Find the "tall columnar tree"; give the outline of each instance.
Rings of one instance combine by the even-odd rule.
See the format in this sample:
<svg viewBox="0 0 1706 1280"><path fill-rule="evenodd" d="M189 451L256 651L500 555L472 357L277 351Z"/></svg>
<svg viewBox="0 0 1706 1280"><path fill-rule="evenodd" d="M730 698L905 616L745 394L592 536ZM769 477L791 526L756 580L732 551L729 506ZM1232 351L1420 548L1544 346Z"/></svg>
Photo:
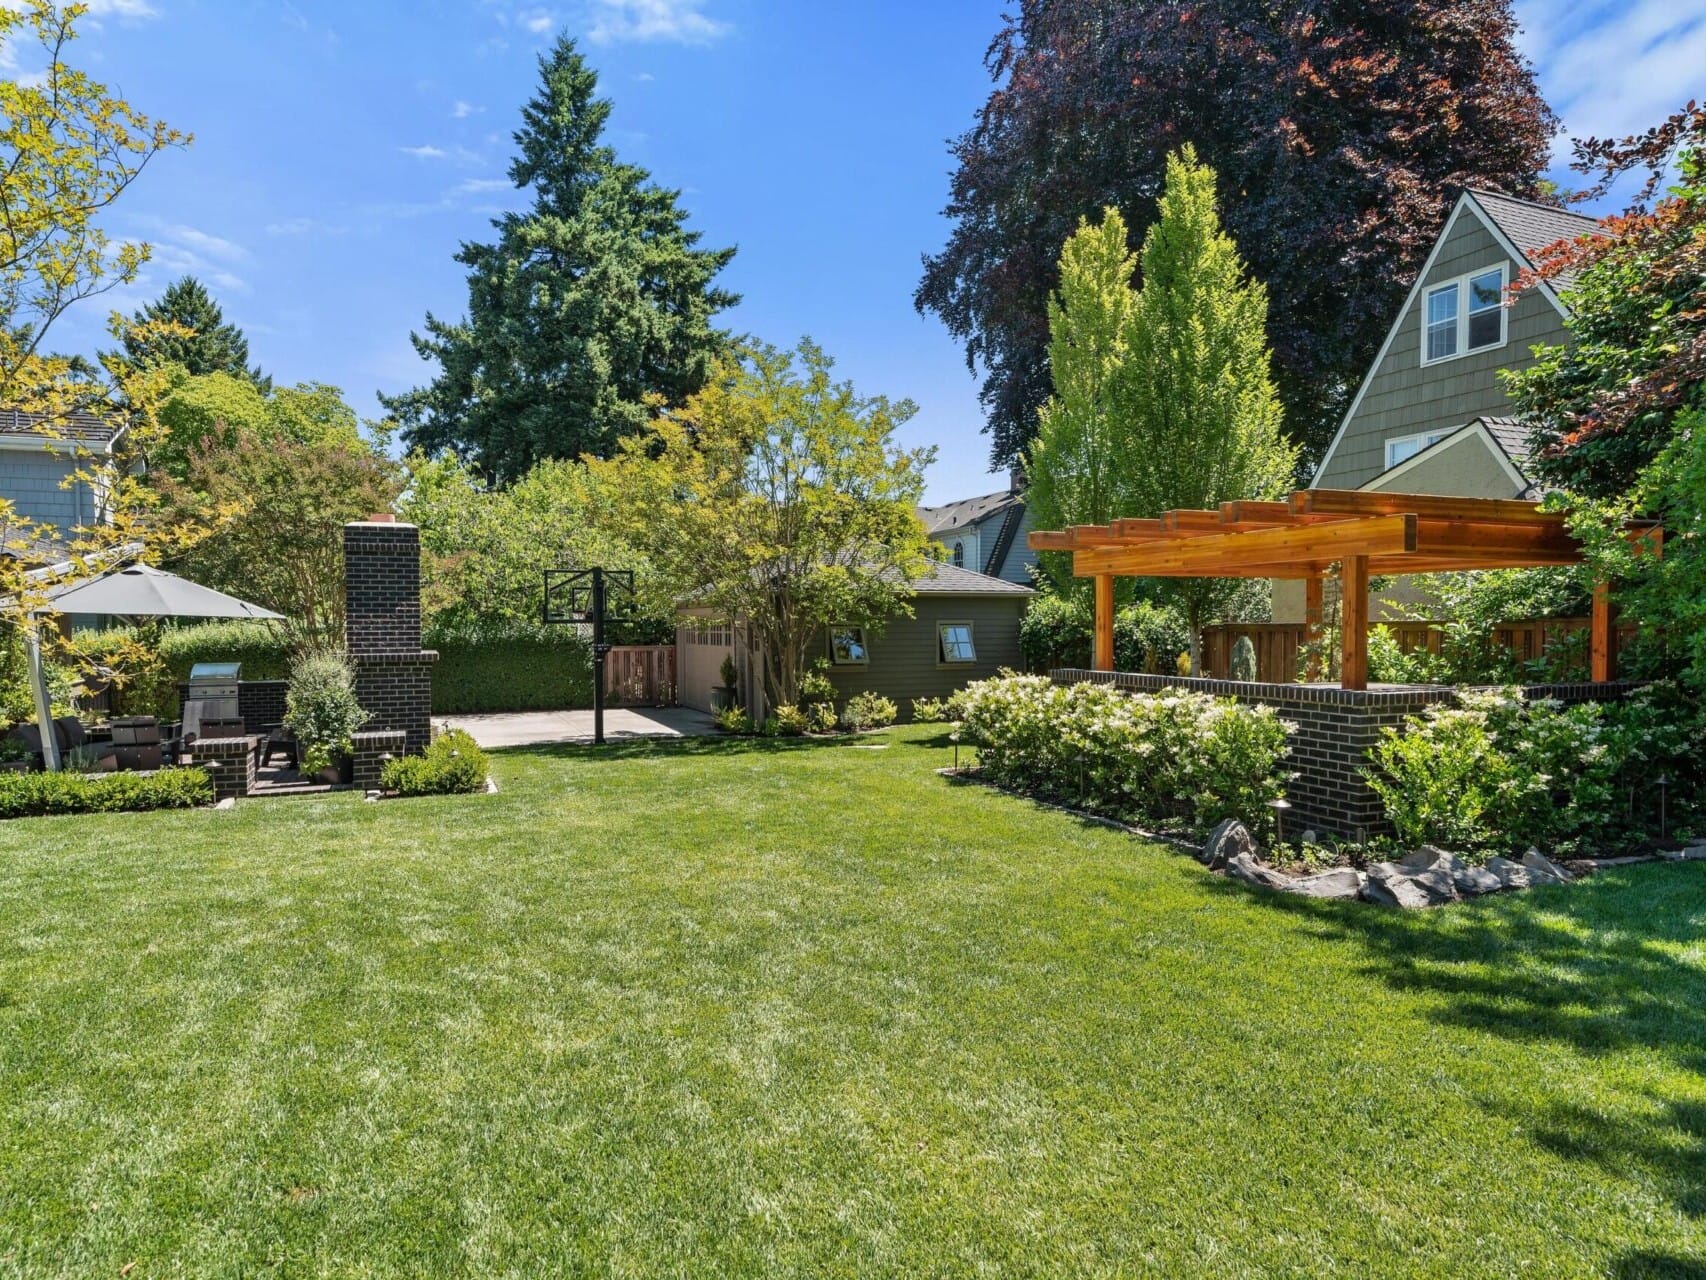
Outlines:
<svg viewBox="0 0 1706 1280"><path fill-rule="evenodd" d="M713 362L729 343L712 319L739 298L712 283L735 251L698 249L699 233L688 230L678 192L655 185L646 170L621 162L601 140L612 104L594 95L598 79L566 37L540 60L541 89L525 108L508 177L534 198L528 211L495 218L496 242L464 244L456 259L468 268L469 314L457 324L427 316L425 333L411 336L418 353L439 368L430 385L383 400L402 425L406 444L432 454L449 447L499 483L511 483L541 459L610 455L618 440L643 428L657 399L677 407L703 385Z"/></svg>
<svg viewBox="0 0 1706 1280"><path fill-rule="evenodd" d="M1049 503L1078 494L1057 516L1065 523L1121 516L1153 517L1168 509L1206 509L1228 500L1274 498L1291 485L1298 451L1282 437L1282 409L1271 371L1266 336L1267 290L1249 278L1233 240L1222 230L1216 209L1214 173L1187 146L1167 160L1166 185L1140 256L1142 287L1132 292L1123 220L1110 208L1099 227L1084 226L1062 254L1062 294L1051 308L1051 352L1066 365L1030 454L1030 470ZM1200 625L1234 598L1239 584L1225 579L1169 580L1163 588L1190 622L1193 666L1197 663Z"/></svg>
<svg viewBox="0 0 1706 1280"><path fill-rule="evenodd" d="M1534 197L1555 124L1519 51L1509 0L1373 0L1360 4L1273 4L1268 0L1023 0L988 52L996 86L972 129L957 140L949 206L953 229L945 249L928 259L915 300L965 342L969 364L982 374L995 462L1016 459L1036 429L1036 410L1049 396L1047 299L1056 286L1058 248L1081 218L1114 204L1139 226L1151 221L1168 153L1189 140L1221 177L1229 229L1272 298L1276 374L1293 439L1318 456L1403 298L1459 187L1473 184Z"/></svg>
<svg viewBox="0 0 1706 1280"><path fill-rule="evenodd" d="M220 373L250 380L264 393L272 383L259 369L249 367L249 344L240 327L226 321L222 309L201 282L187 274L167 287L160 298L133 313L135 327L122 342L128 359L138 364L172 363L197 376Z"/></svg>
<svg viewBox="0 0 1706 1280"><path fill-rule="evenodd" d="M1058 293L1048 301L1049 356L1053 394L1039 412L1039 431L1028 452L1026 501L1034 527L1048 529L1103 522L1133 513L1121 508L1127 497L1120 468L1127 461L1129 410L1133 395L1130 338L1138 298L1132 284L1138 261L1128 248L1128 228L1118 209L1109 208L1098 226L1083 218L1060 254ZM1061 594L1069 594L1075 586L1068 553L1043 553L1039 560Z"/></svg>

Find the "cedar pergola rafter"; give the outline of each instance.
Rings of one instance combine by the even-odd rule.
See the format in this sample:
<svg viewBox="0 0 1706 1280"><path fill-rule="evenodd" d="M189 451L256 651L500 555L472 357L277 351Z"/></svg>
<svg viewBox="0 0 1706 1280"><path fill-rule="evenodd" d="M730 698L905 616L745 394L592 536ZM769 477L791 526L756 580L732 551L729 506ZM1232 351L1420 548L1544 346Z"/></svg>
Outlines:
<svg viewBox="0 0 1706 1280"><path fill-rule="evenodd" d="M1341 575L1344 606L1342 684L1347 688L1367 687L1367 582L1370 576L1499 568L1577 565L1582 560L1581 544L1569 533L1564 516L1522 500L1465 498L1309 488L1280 501L1233 501L1212 510L1171 510L1159 516L1030 533L1028 541L1033 550L1071 552L1075 575L1096 580L1096 669L1112 668L1113 578L1120 576L1296 578L1306 583L1306 625L1317 634L1321 623L1322 579L1336 567ZM1608 591L1594 592L1592 644L1594 680L1611 680L1611 614ZM1656 525L1638 525L1629 530L1656 554L1663 538Z"/></svg>

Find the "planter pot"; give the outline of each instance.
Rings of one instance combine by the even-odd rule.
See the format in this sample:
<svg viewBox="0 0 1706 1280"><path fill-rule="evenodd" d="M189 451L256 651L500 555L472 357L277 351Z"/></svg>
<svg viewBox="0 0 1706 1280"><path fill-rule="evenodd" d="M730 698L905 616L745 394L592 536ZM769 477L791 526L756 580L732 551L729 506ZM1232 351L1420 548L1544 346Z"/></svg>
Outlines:
<svg viewBox="0 0 1706 1280"><path fill-rule="evenodd" d="M715 686L710 691L711 708L713 712L725 711L737 705L737 691L734 687L720 686Z"/></svg>
<svg viewBox="0 0 1706 1280"><path fill-rule="evenodd" d="M318 783L336 785L353 783L353 756L340 756L334 758L333 763L313 775L313 780Z"/></svg>

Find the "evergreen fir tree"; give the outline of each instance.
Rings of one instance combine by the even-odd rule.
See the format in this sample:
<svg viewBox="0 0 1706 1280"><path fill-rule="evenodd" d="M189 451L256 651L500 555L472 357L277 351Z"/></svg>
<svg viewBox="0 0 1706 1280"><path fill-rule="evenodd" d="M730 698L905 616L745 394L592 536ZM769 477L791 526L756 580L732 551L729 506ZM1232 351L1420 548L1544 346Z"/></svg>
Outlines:
<svg viewBox="0 0 1706 1280"><path fill-rule="evenodd" d="M221 308L200 282L188 274L169 286L159 299L135 312L132 319L138 326L150 322L172 322L192 331L186 335L127 332L122 341L127 356L136 364L176 363L193 375L224 373L249 379L265 393L271 390L271 379L249 364L248 341L239 327L225 321Z"/></svg>
<svg viewBox="0 0 1706 1280"><path fill-rule="evenodd" d="M431 384L382 401L402 425L405 444L430 452L450 448L499 484L512 482L543 458L609 457L619 439L640 429L651 415L651 399L678 406L703 385L714 358L728 348L728 338L711 320L739 298L711 284L735 250L701 250L674 191L657 186L644 169L619 162L612 148L600 143L612 104L595 96L597 78L566 37L540 60L541 89L525 107L509 178L534 196L530 209L495 219L496 243L465 243L456 258L468 268L468 317L455 324L427 316L424 334L411 335L418 353L439 368Z"/></svg>

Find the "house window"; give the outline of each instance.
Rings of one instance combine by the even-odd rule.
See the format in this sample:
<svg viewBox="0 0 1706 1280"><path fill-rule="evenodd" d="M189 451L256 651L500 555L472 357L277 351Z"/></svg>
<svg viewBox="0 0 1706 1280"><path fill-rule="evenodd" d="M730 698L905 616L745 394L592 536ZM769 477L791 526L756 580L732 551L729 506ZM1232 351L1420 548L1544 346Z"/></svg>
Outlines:
<svg viewBox="0 0 1706 1280"><path fill-rule="evenodd" d="M956 567L963 567L964 563L964 548L963 543L958 541L953 545L952 562Z"/></svg>
<svg viewBox="0 0 1706 1280"><path fill-rule="evenodd" d="M1425 361L1443 360L1457 354L1457 314L1458 286L1454 283L1429 291L1427 295L1426 337Z"/></svg>
<svg viewBox="0 0 1706 1280"><path fill-rule="evenodd" d="M1460 354L1503 346L1506 340L1506 309L1503 305L1505 266L1501 265L1461 277L1426 290L1421 363L1427 364L1452 358Z"/></svg>
<svg viewBox="0 0 1706 1280"><path fill-rule="evenodd" d="M1452 434L1454 429L1422 433L1403 437L1388 439L1385 445L1385 466L1389 469L1393 467Z"/></svg>
<svg viewBox="0 0 1706 1280"><path fill-rule="evenodd" d="M977 661L971 623L965 622L946 622L938 625L939 661L945 665L969 664Z"/></svg>
<svg viewBox="0 0 1706 1280"><path fill-rule="evenodd" d="M869 660L863 626L837 626L830 629L829 637L831 664L838 666L866 665Z"/></svg>

